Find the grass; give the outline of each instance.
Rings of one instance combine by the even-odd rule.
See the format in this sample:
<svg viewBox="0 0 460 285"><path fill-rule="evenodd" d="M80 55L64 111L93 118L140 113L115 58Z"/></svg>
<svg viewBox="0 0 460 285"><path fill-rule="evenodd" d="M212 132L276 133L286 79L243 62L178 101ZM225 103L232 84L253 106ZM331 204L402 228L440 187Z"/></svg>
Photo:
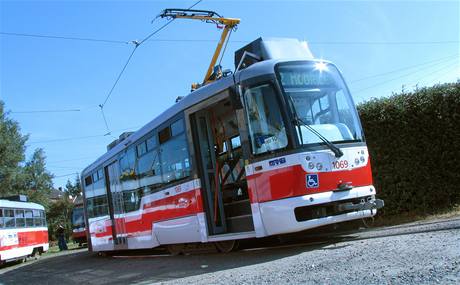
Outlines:
<svg viewBox="0 0 460 285"><path fill-rule="evenodd" d="M56 241L50 241L50 246L48 251L42 255L45 256L46 256L54 254L61 252L59 249L59 248ZM74 243L70 241L70 242L67 243L68 249L69 250L74 250L82 248L78 246L78 243Z"/></svg>

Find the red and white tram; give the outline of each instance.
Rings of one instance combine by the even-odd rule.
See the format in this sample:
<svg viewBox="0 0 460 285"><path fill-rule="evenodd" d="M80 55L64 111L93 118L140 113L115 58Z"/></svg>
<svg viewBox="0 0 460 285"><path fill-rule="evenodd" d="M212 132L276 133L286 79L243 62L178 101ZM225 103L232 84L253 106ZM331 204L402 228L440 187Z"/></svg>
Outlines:
<svg viewBox="0 0 460 285"><path fill-rule="evenodd" d="M373 185L370 161L363 133L354 103L338 69L330 62L314 59L306 44L294 39L259 39L235 52L235 71L192 92L135 133L125 134L109 146L109 151L84 170L82 175L90 250L103 251L157 247L164 244L176 249L185 244L214 242L221 251L232 250L236 240L292 233L336 223L372 217L383 204L383 200L375 199L376 191Z"/></svg>
<svg viewBox="0 0 460 285"><path fill-rule="evenodd" d="M81 246L85 243L87 242L87 238L86 234L87 234L84 215L84 211L83 200L81 197L77 197L75 202L74 203L74 208L72 211L71 219L72 231L72 238L74 242L79 244L79 246Z"/></svg>
<svg viewBox="0 0 460 285"><path fill-rule="evenodd" d="M2 263L14 260L22 259L33 255L45 252L49 249L48 236L48 230L45 215L45 211L43 206L35 203L27 202L26 196L20 195L13 197L0 199L0 262Z"/></svg>

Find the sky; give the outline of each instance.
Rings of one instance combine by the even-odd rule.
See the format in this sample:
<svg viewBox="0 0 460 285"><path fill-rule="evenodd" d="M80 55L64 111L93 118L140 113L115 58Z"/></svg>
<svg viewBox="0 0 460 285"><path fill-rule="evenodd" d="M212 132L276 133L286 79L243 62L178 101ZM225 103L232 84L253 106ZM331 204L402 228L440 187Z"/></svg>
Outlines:
<svg viewBox="0 0 460 285"><path fill-rule="evenodd" d="M176 97L187 95L193 82L201 82L221 32L215 25L189 20L176 20L138 47L104 107L104 111L111 135L105 135L107 130L98 105L104 102L117 77L134 47L131 41L142 39L166 23L166 19L154 19L164 8L187 8L198 0L166 1L0 1L0 100L4 101L10 117L20 123L22 133L29 135L26 154L29 158L35 148L43 148L47 156L47 168L55 175L54 187L64 187L67 179L74 180L76 175L106 151L106 146L124 131L138 129L174 103ZM233 33L222 62L224 68L233 69L233 52L258 37L289 37L307 41L315 57L329 60L335 63L342 72L356 103L419 87L457 81L460 75L460 1L242 1L202 0L194 9L214 10L223 16L242 19L238 29ZM12 33L107 40L111 42L61 39L12 35ZM36 112L66 110L65 112Z"/></svg>

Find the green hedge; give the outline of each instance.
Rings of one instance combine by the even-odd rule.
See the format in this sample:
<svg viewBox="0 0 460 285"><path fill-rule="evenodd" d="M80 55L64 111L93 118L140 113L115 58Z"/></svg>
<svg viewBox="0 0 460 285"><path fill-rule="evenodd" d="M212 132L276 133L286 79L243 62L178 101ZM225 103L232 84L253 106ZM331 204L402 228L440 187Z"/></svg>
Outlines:
<svg viewBox="0 0 460 285"><path fill-rule="evenodd" d="M371 158L374 181L379 197L385 200L385 206L383 212L385 216L404 214L430 214L443 211L460 202L460 83L453 83L420 89L414 92L397 94L387 98L374 99L358 106Z"/></svg>

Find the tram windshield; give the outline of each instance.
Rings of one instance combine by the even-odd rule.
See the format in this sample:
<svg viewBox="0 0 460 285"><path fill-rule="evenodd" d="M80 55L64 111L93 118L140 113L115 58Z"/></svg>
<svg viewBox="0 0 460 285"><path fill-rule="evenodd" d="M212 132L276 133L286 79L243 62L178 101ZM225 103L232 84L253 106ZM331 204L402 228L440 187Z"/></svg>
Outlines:
<svg viewBox="0 0 460 285"><path fill-rule="evenodd" d="M277 69L277 75L285 95L292 108L292 112L296 115L297 128L297 136L300 144L306 145L319 144L325 143L315 131L324 137L328 141L335 143L340 143L362 141L362 132L359 120L354 104L339 72L334 65L323 62L289 62L291 63L280 64ZM305 125L311 126L310 129Z"/></svg>
<svg viewBox="0 0 460 285"><path fill-rule="evenodd" d="M84 215L83 210L85 209L81 208L74 208L73 212L72 213L72 224L74 228L85 227Z"/></svg>

